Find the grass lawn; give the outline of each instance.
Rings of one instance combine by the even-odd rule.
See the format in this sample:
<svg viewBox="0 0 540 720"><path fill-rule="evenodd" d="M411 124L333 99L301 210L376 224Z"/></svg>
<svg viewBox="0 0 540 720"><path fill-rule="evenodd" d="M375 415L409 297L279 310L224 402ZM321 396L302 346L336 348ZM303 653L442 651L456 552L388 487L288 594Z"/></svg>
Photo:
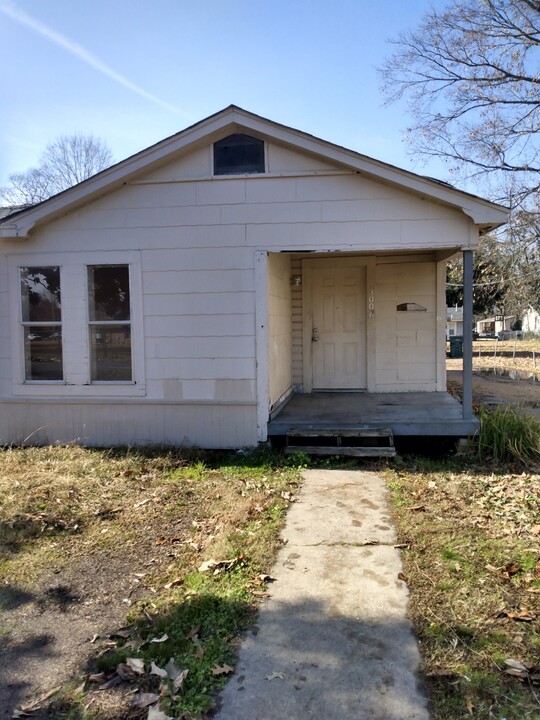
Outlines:
<svg viewBox="0 0 540 720"><path fill-rule="evenodd" d="M240 633L253 622L259 601L266 593L286 510L299 491L306 456L286 457L268 452L248 454L200 454L164 451L102 450L67 447L5 449L0 451L0 610L0 659L6 674L14 666L13 680L24 676L26 661L20 632L38 635L51 626L59 639L82 651L73 669L57 668L60 678L74 676L74 682L47 697L44 691L58 683L55 675L38 679L35 697L16 704L34 719L97 720L203 718L212 709L215 696L233 669ZM416 629L435 720L519 720L540 718L540 427L532 423L529 444L500 441L511 430L523 437L522 417L491 423L491 447L497 447L497 462L491 458L490 447L480 443L481 458L455 457L433 460L417 457L398 457L393 464L358 464L385 474L391 494L394 517L403 554L404 574L411 593L410 615ZM327 468L343 461L327 458L312 461ZM0 677L0 693L12 692L12 684Z"/></svg>
<svg viewBox="0 0 540 720"><path fill-rule="evenodd" d="M148 717L148 707L158 702L164 717L199 718L212 707L214 694L222 687L233 668L239 633L253 621L258 602L265 594L269 572L280 544L279 535L287 505L293 500L301 476L295 462L269 453L186 456L181 453L97 450L73 446L1 450L0 454L0 607L4 609L0 623L0 641L4 666L18 668L11 684L26 680L25 663L26 642L20 636L41 637L46 626L55 637L54 649L62 642L87 650L87 658L81 658L78 681L47 698L45 693L16 704L33 718L106 719ZM43 690L57 684L56 676L41 678ZM9 693L9 683L1 691Z"/></svg>
<svg viewBox="0 0 540 720"><path fill-rule="evenodd" d="M520 720L540 718L540 468L521 464L512 466L486 461L479 463L460 458L432 461L420 458L409 458L398 462L387 472L399 542L403 547L404 570L410 591L410 613L419 641L425 675L432 700L433 720L460 720L464 718Z"/></svg>

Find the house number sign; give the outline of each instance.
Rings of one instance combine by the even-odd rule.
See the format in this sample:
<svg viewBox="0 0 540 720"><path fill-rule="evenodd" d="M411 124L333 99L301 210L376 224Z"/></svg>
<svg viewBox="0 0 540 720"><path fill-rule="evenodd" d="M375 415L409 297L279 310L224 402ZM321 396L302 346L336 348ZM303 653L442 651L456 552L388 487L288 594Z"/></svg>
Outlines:
<svg viewBox="0 0 540 720"><path fill-rule="evenodd" d="M369 291L368 296L368 308L369 318L374 318L375 316L375 310L374 291L372 287Z"/></svg>

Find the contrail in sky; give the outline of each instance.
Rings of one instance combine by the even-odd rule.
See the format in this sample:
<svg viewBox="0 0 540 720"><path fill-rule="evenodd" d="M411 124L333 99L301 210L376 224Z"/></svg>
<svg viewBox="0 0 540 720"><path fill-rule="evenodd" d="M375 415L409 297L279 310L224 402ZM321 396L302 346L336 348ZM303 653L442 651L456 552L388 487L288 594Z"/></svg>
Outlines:
<svg viewBox="0 0 540 720"><path fill-rule="evenodd" d="M80 45L31 16L7 0L0 3L0 11L12 19L33 30L95 69L131 91L169 111L182 115L187 118L191 118L191 116L143 89L114 70Z"/></svg>

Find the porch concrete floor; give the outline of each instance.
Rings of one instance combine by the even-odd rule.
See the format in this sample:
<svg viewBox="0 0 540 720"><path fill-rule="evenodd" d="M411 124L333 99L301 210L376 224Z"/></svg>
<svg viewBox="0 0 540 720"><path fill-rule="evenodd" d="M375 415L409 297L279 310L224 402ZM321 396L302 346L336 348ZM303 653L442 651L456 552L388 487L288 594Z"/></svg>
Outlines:
<svg viewBox="0 0 540 720"><path fill-rule="evenodd" d="M478 430L479 424L477 418L463 419L462 406L457 400L445 392L375 393L316 392L308 394L294 393L268 425L269 436L281 436L293 429L357 429L382 427L391 429L395 436L443 436L466 437Z"/></svg>

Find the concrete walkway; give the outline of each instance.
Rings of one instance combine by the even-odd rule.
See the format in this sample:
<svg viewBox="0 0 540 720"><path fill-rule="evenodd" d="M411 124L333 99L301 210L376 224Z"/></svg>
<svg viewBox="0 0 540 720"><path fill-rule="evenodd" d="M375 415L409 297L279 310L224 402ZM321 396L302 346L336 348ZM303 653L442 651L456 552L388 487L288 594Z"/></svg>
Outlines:
<svg viewBox="0 0 540 720"><path fill-rule="evenodd" d="M394 548L395 536L388 510L384 482L376 473L361 471L309 470L298 502L290 508L283 536L288 541L280 553L272 574L276 579L271 588L271 596L261 609L257 623L243 643L235 672L222 694L216 720L429 720L426 698L419 686L416 671L419 661L418 651L406 614L408 593L405 583L397 578L401 568L399 551Z"/></svg>

